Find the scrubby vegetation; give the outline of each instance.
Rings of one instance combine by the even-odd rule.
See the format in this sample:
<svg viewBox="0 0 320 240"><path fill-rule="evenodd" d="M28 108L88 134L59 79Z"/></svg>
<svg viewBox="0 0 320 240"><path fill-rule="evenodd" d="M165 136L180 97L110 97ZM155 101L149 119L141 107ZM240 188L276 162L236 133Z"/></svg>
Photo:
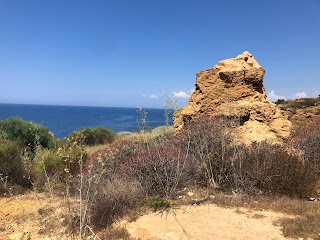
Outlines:
<svg viewBox="0 0 320 240"><path fill-rule="evenodd" d="M75 218L77 227L73 229L82 237L88 230L95 231L111 225L116 219L123 216L131 208L144 205L151 206L155 209L171 207L170 199L174 199L184 188L205 188L226 193L253 197L262 196L269 198L284 196L299 200L315 195L319 182L320 158L320 119L296 131L286 145L275 145L267 142L255 143L249 146L240 144L237 140L236 122L229 119L221 119L210 117L203 117L192 121L176 134L168 126L148 131L143 130L139 133L122 135L116 138L114 133L102 128L90 129L83 129L73 133L66 140L55 140L45 137L49 133L44 130L28 132L25 126L43 129L35 125L15 120L9 125L7 120L3 126L15 126L1 128L0 155L0 171L2 183L6 177L10 182L30 187L34 186L39 190L60 191L79 200L79 210ZM87 157L84 145L106 144L103 148ZM14 129L12 134L8 129ZM286 224L293 224L288 220ZM29 134L35 137L29 138Z"/></svg>
<svg viewBox="0 0 320 240"><path fill-rule="evenodd" d="M68 138L74 138L78 136L76 135L82 135L83 139L83 144L88 146L92 146L94 145L110 143L115 139L116 135L116 134L109 129L107 128L101 127L98 127L94 128L83 128L78 131L75 131L68 136Z"/></svg>
<svg viewBox="0 0 320 240"><path fill-rule="evenodd" d="M29 146L33 150L35 149L36 145L40 145L45 148L49 148L52 147L53 141L53 137L49 130L43 126L39 124L34 123L25 121L19 118L9 118L7 119L0 120L0 137L6 139L16 141L21 141L25 146Z"/></svg>
<svg viewBox="0 0 320 240"><path fill-rule="evenodd" d="M81 138L68 138L65 140L56 140L53 148L49 149L44 148L40 146L37 147L34 159L33 160L35 178L34 181L35 187L39 189L44 189L42 188L50 189L60 187L72 180L71 178L77 175L80 171L80 162L86 160L87 155L81 143Z"/></svg>
<svg viewBox="0 0 320 240"><path fill-rule="evenodd" d="M0 142L0 177L2 176L4 181L14 184L19 184L23 186L30 186L30 182L26 173L24 163L21 154L23 150L23 145L19 142L2 139ZM0 191L2 186L0 184Z"/></svg>
<svg viewBox="0 0 320 240"><path fill-rule="evenodd" d="M284 110L291 109L297 109L302 108L319 105L320 103L320 98L303 98L299 99L291 100L278 99L276 103L280 108Z"/></svg>
<svg viewBox="0 0 320 240"><path fill-rule="evenodd" d="M152 138L131 138L124 140L117 140L106 149L97 153L90 158L88 162L94 163L92 170L108 181L116 179L126 182L135 182L140 184L141 190L138 197L169 198L175 197L177 192L185 187L205 187L218 189L226 193L243 194L250 196L261 195L268 196L283 195L301 198L305 198L314 194L319 180L315 166L309 162L303 162L296 153L290 153L289 148L282 145L274 145L266 142L256 143L250 146L242 145L236 142L236 136L235 123L229 120L204 117L191 122L177 134L165 134ZM92 206L103 208L104 205L99 202L95 201ZM128 190L128 199L133 195ZM112 189L104 190L112 193ZM104 187L113 187L108 184ZM113 199L109 194L108 198Z"/></svg>
<svg viewBox="0 0 320 240"><path fill-rule="evenodd" d="M311 123L301 127L294 132L290 140L290 145L297 149L300 152L296 153L302 156L303 160L306 164L311 165L318 173L320 176L320 117L316 119Z"/></svg>

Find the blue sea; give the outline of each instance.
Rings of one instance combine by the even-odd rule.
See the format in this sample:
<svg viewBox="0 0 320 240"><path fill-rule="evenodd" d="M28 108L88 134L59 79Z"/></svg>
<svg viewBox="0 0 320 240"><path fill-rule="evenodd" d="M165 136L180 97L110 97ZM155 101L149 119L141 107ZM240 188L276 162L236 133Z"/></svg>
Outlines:
<svg viewBox="0 0 320 240"><path fill-rule="evenodd" d="M131 131L129 132L137 131L139 122L138 120L141 116L137 108L100 107L68 106L38 105L12 104L0 104L0 119L12 117L19 117L25 120L35 122L47 127L50 131L54 133L55 138L63 138L67 136L72 132L86 127L90 128L100 126L106 127L116 132ZM146 118L149 127L152 128L159 126L165 125L164 109L148 109L148 108L143 110L147 112ZM172 115L171 120L170 124L172 124Z"/></svg>

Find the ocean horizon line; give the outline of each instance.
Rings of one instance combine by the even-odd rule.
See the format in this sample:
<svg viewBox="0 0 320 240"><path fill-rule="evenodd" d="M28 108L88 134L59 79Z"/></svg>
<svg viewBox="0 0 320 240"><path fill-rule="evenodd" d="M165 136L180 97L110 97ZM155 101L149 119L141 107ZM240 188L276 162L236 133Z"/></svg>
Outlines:
<svg viewBox="0 0 320 240"><path fill-rule="evenodd" d="M152 128L165 125L166 117L166 109L162 108L143 108L144 112L139 112L139 107L135 108L131 107L113 107L91 106L50 105L38 104L0 103L0 119L11 118L21 118L27 121L38 123L48 128L58 138L62 138L68 136L71 132L76 131L82 128L93 128L99 126L108 128L115 132L125 132L123 131L136 132L139 128L139 123L140 119L145 118L149 127ZM170 126L173 122L173 110L170 109L169 116Z"/></svg>
<svg viewBox="0 0 320 240"><path fill-rule="evenodd" d="M78 105L52 104L47 104L29 103L0 103L0 105L18 105L35 106L44 106L61 107L83 107L106 108L114 108L131 109L138 109L141 107L144 109L150 109L165 110L165 108L163 106L162 108L158 107L146 107L142 106L132 107L127 107L121 106L123 107L113 106L104 106L86 105ZM170 108L169 110L175 110Z"/></svg>

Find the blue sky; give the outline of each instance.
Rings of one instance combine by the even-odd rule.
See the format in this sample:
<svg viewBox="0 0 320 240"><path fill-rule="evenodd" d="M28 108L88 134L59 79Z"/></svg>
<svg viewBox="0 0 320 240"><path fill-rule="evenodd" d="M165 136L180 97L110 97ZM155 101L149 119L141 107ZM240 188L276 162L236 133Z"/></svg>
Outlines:
<svg viewBox="0 0 320 240"><path fill-rule="evenodd" d="M0 0L0 103L19 103L130 107L162 107L164 103L161 94L164 90L169 94L180 96L178 104L183 105L187 103L187 96L194 87L196 72L213 67L218 61L234 57L245 51L251 52L259 63L266 69L264 84L271 100L280 97L291 98L307 96L318 96L320 89L320 0L297 1L293 0L232 0L228 1L202 0L134 0L27 0Z"/></svg>

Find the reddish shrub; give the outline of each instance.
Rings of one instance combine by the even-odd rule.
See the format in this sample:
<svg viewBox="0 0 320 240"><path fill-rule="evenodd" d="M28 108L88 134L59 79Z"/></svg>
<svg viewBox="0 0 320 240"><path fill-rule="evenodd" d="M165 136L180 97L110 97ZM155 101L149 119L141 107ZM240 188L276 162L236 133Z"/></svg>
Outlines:
<svg viewBox="0 0 320 240"><path fill-rule="evenodd" d="M130 156L144 147L142 144L127 140L119 140L109 145L109 147L104 150L99 151L92 155L87 161L86 168L86 172L91 171L91 174L95 174L104 175L104 177L110 178L112 176L118 174L122 174L118 172L122 163L126 161L129 156Z"/></svg>
<svg viewBox="0 0 320 240"><path fill-rule="evenodd" d="M151 195L170 196L176 188L185 186L190 181L192 169L189 160L182 152L177 149L163 146L155 146L139 151L129 157L122 167L122 171L127 174L129 178L136 179L141 183L147 193Z"/></svg>

